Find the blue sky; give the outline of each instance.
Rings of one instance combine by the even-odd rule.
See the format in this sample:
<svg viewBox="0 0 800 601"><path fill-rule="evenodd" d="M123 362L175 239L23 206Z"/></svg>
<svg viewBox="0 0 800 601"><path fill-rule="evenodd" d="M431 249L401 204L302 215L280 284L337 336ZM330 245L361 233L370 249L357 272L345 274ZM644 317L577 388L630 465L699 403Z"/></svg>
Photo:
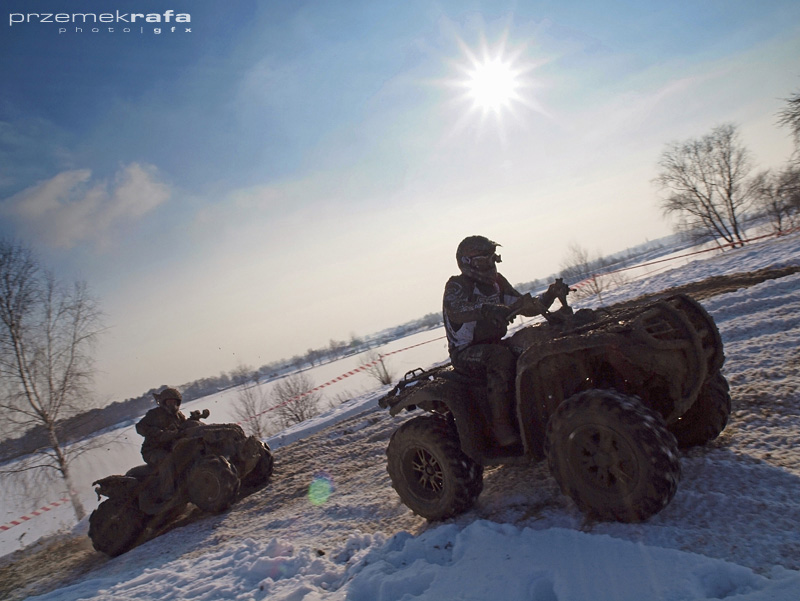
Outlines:
<svg viewBox="0 0 800 601"><path fill-rule="evenodd" d="M103 400L119 400L166 383L175 385L245 364L253 366L391 326L439 309L443 283L454 270L454 248L463 236L481 232L503 243L504 273L514 283L557 272L571 242L607 254L671 232L657 206L658 191L652 185L659 154L668 142L703 135L716 125L734 121L759 168L779 167L792 151L789 135L774 124L784 98L800 89L800 6L795 2L451 2L384 2L149 0L0 0L0 234L27 241L60 276L86 280L101 299L108 327L99 351L98 393ZM497 112L476 109L464 85L471 63L487 56L509 62L518 74L517 98ZM97 33L83 23L43 23L29 13L165 13L189 13L191 23L105 23Z"/></svg>

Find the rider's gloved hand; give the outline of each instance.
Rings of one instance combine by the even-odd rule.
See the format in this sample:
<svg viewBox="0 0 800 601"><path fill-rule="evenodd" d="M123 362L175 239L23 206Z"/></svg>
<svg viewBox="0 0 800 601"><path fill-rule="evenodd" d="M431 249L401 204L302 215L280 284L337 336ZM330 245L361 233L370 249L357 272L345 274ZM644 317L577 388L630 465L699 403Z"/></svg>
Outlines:
<svg viewBox="0 0 800 601"><path fill-rule="evenodd" d="M483 305L481 308L481 315L494 326L499 327L505 327L507 324L510 311L508 307L497 305Z"/></svg>
<svg viewBox="0 0 800 601"><path fill-rule="evenodd" d="M198 420L207 418L210 414L209 409L205 409L201 411L199 410L195 410L191 411L189 419L194 420Z"/></svg>
<svg viewBox="0 0 800 601"><path fill-rule="evenodd" d="M547 310L557 298L566 298L566 296L570 291L569 286L563 282L563 279L559 278L547 288L547 290L541 295L540 300L542 304Z"/></svg>

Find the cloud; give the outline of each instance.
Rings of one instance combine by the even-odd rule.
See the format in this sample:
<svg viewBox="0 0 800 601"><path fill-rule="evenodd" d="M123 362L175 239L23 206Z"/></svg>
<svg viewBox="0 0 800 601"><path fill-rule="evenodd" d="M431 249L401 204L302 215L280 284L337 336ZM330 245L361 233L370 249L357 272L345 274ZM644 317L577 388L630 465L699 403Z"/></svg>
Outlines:
<svg viewBox="0 0 800 601"><path fill-rule="evenodd" d="M170 187L159 181L155 167L132 163L121 169L111 180L93 180L91 171L87 169L66 171L26 189L5 200L0 202L0 214L13 220L20 229L51 247L68 249L85 242L93 243L98 246L107 246L122 227L130 227L132 223L140 219L168 200L171 194Z"/></svg>

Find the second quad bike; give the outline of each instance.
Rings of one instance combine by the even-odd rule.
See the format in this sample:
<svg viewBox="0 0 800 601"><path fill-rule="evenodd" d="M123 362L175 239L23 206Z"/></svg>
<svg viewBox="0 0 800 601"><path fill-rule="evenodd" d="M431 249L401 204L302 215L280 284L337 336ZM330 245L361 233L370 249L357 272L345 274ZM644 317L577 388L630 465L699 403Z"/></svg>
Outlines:
<svg viewBox="0 0 800 601"><path fill-rule="evenodd" d="M673 499L680 477L679 448L703 444L717 437L726 425L731 408L728 384L721 372L724 359L721 337L712 317L690 296L679 294L644 303L628 303L595 310L571 311L564 293L559 311L543 313L546 321L525 327L503 341L517 355L515 413L521 444L500 448L493 436L484 380L462 374L447 364L427 370L412 370L379 403L393 415L418 409L428 412L404 422L393 434L387 448L388 470L392 484L403 502L416 513L430 520L446 519L470 509L482 490L484 466L544 459L562 491L591 519L642 522L663 509Z"/></svg>
<svg viewBox="0 0 800 601"><path fill-rule="evenodd" d="M224 511L241 496L254 492L267 484L273 471L274 460L269 446L254 436L247 436L238 424L206 424L199 420L209 415L207 409L201 413L194 410L181 427L181 435L173 446L169 459L174 483L172 493L165 494L160 469L165 469L164 463L157 469L146 464L131 468L125 475L113 475L95 481L97 495L107 497L92 513L89 520L89 535L95 549L114 557L153 537L185 511L189 502L210 514Z"/></svg>

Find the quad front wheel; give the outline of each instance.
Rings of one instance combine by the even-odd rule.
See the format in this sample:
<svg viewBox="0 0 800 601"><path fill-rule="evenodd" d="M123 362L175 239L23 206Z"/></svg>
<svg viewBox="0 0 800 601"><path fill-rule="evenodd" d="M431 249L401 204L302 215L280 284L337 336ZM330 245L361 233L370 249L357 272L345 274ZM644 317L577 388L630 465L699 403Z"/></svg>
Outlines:
<svg viewBox="0 0 800 601"><path fill-rule="evenodd" d="M680 477L680 466L675 438L668 432L661 416L643 405L637 398L608 390L595 389L576 394L559 405L548 424L545 450L552 473L564 493L569 496L584 513L595 519L628 522L642 522L663 509L673 499Z"/></svg>
<svg viewBox="0 0 800 601"><path fill-rule="evenodd" d="M89 520L89 535L95 549L112 557L125 553L136 545L146 526L148 517L135 505L126 500L106 499L91 514Z"/></svg>
<svg viewBox="0 0 800 601"><path fill-rule="evenodd" d="M461 451L457 434L447 420L437 416L419 416L404 423L392 436L387 448L388 470L393 485L404 504L417 514L430 520L440 520L460 514L472 507L483 487L483 468L468 457Z"/></svg>

